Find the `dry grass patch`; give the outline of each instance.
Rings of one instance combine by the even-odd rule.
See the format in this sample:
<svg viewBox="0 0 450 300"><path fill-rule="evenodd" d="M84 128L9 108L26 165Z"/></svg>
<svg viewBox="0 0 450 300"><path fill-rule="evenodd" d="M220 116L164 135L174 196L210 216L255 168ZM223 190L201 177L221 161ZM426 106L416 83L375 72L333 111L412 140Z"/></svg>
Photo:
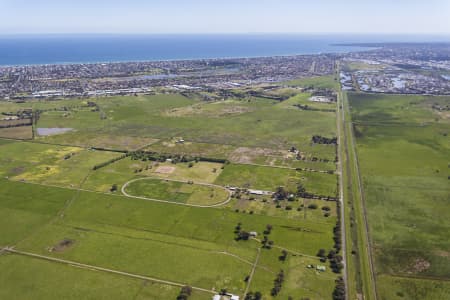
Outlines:
<svg viewBox="0 0 450 300"><path fill-rule="evenodd" d="M32 139L32 126L20 126L22 127L18 127L2 128L0 130L0 137L4 138L21 139Z"/></svg>
<svg viewBox="0 0 450 300"><path fill-rule="evenodd" d="M68 249L73 245L75 241L70 239L63 239L55 245L56 246L51 247L50 252L63 252Z"/></svg>
<svg viewBox="0 0 450 300"><path fill-rule="evenodd" d="M229 157L229 160L236 163L262 163L261 160L262 157L266 159L269 156L282 157L283 155L282 150L277 150L265 148L255 148L243 147L239 147L232 152Z"/></svg>
<svg viewBox="0 0 450 300"><path fill-rule="evenodd" d="M156 168L155 173L166 174L170 174L174 172L176 168L172 166L160 166Z"/></svg>

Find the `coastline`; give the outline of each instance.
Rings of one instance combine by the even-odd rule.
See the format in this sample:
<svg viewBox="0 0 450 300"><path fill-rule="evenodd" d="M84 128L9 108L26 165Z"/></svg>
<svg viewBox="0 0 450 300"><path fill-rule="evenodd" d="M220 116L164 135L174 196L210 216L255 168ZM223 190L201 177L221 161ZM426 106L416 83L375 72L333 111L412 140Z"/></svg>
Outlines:
<svg viewBox="0 0 450 300"><path fill-rule="evenodd" d="M330 55L338 55L358 52L369 51L379 49L376 47L368 47L360 46L363 48L371 48L357 51L337 52L324 52L305 54L290 54L282 55L260 56L240 56L218 57L196 58L184 58L162 59L155 59L133 60L125 60L97 61L75 62L65 62L45 63L23 64L0 64L0 68L5 67L38 67L45 66L68 65L86 65L109 64L146 63L169 62L180 62L187 61L185 62L196 61L208 61L231 60L261 59L282 58L298 57L307 56ZM353 47L359 47L358 45Z"/></svg>
<svg viewBox="0 0 450 300"><path fill-rule="evenodd" d="M241 59L253 59L315 55L336 55L362 51L373 50L373 47L338 46L338 43L355 41L355 38L347 38L335 36L313 35L262 35L170 35L148 36L128 36L104 35L86 37L82 35L54 36L49 37L44 35L44 40L39 40L39 36L0 36L0 67L46 66L51 65L64 65L130 63L136 63L174 61L195 61Z"/></svg>

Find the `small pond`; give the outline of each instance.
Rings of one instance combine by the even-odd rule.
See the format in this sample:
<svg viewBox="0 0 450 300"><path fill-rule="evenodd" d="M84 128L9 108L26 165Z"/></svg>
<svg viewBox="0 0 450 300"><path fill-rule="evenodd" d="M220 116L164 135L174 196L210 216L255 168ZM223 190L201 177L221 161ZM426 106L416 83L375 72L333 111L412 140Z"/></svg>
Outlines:
<svg viewBox="0 0 450 300"><path fill-rule="evenodd" d="M40 136L47 136L51 135L62 134L73 130L73 128L37 128L37 134Z"/></svg>

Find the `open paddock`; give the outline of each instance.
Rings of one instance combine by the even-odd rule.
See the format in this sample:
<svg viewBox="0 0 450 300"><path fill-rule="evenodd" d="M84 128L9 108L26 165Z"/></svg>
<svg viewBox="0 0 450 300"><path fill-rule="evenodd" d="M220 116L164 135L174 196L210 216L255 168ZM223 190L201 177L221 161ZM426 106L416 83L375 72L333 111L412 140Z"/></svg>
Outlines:
<svg viewBox="0 0 450 300"><path fill-rule="evenodd" d="M189 205L208 206L215 206L224 204L230 199L230 192L222 187L209 184L201 184L178 181L170 180L165 179L165 180L153 178L139 178L128 182L122 187L122 192L127 196L136 197L149 200L153 199Z"/></svg>
<svg viewBox="0 0 450 300"><path fill-rule="evenodd" d="M449 279L450 269L448 229L450 225L447 216L449 212L448 156L450 145L447 134L450 123L446 117L433 110L432 106L448 102L450 97L390 95L370 95L351 93L348 98L352 109L352 118L356 125L354 129L367 209L367 213L378 280L378 291L385 299L440 299L449 298L450 294L446 283Z"/></svg>
<svg viewBox="0 0 450 300"><path fill-rule="evenodd" d="M0 128L0 137L2 138L6 138L23 140L27 140L32 139L33 135L32 130L32 126L21 126L19 127Z"/></svg>
<svg viewBox="0 0 450 300"><path fill-rule="evenodd" d="M242 164L228 164L224 169L220 175L214 183L224 186L231 186L256 189L270 191L274 192L278 187L282 186L292 193L296 193L298 185L301 184L305 187L307 192L319 195L332 196L336 196L336 189L337 179L337 175L303 171L299 171L292 169Z"/></svg>

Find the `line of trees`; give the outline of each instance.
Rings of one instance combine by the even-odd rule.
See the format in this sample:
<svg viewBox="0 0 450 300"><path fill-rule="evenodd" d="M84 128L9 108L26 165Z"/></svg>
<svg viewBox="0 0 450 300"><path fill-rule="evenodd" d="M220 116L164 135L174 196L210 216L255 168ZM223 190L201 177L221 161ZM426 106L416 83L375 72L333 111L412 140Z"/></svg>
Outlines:
<svg viewBox="0 0 450 300"><path fill-rule="evenodd" d="M318 108L310 107L309 105L295 104L293 106L297 107L302 110L308 111L312 111L329 112L336 112L336 110L334 109L330 109Z"/></svg>
<svg viewBox="0 0 450 300"><path fill-rule="evenodd" d="M337 201L337 197L323 195L319 195L308 192L306 190L303 186L302 184L298 184L297 189L296 195L301 198L310 199L319 199L329 201Z"/></svg>
<svg viewBox="0 0 450 300"><path fill-rule="evenodd" d="M0 129L4 128L8 128L19 127L31 126L32 124L31 119L30 121L25 123L11 124L6 124L0 125Z"/></svg>
<svg viewBox="0 0 450 300"><path fill-rule="evenodd" d="M125 158L130 155L127 153L115 158L109 160L102 163L98 164L93 167L93 170L97 170L115 162Z"/></svg>
<svg viewBox="0 0 450 300"><path fill-rule="evenodd" d="M253 292L249 292L245 297L244 300L261 300L262 298L262 293L258 291L254 293Z"/></svg>
<svg viewBox="0 0 450 300"><path fill-rule="evenodd" d="M333 300L345 300L345 285L344 281L342 277L340 277L335 280L335 282L336 286L333 292Z"/></svg>
<svg viewBox="0 0 450 300"><path fill-rule="evenodd" d="M227 164L230 162L225 159L192 156L176 154L169 154L153 152L141 151L137 151L129 152L125 150L120 150L108 149L100 147L93 147L90 149L101 151L115 152L120 153L124 153L123 155L116 158L111 159L107 161L94 166L92 170L96 170L104 167L119 160L129 157L134 160L150 161L154 161L163 162L169 159L174 163L183 162L197 162L202 161L220 163Z"/></svg>
<svg viewBox="0 0 450 300"><path fill-rule="evenodd" d="M327 163L331 161L330 160L326 158L310 157L312 158L308 159L305 157L301 157L299 154L296 159L298 160L312 162L323 162ZM338 160L333 161L335 162Z"/></svg>
<svg viewBox="0 0 450 300"><path fill-rule="evenodd" d="M299 171L306 171L321 172L316 170L315 169L309 168L301 168L299 167L294 170ZM334 174L335 171L333 170L327 170L326 173L330 174Z"/></svg>
<svg viewBox="0 0 450 300"><path fill-rule="evenodd" d="M316 144L337 144L337 137L329 138L318 135L314 135L312 138L312 142Z"/></svg>
<svg viewBox="0 0 450 300"><path fill-rule="evenodd" d="M201 161L219 163L229 163L229 161L225 159L205 157L199 156L193 156L177 154L172 154L142 151L131 152L131 159L136 160L148 161L146 160L163 162L169 159L174 163L183 162L193 162L193 161L197 162Z"/></svg>
<svg viewBox="0 0 450 300"><path fill-rule="evenodd" d="M35 125L37 125L37 121L38 122L40 118L41 110L35 110L34 112L33 110L32 117L32 123Z"/></svg>
<svg viewBox="0 0 450 300"><path fill-rule="evenodd" d="M92 150L103 151L112 152L123 153L127 153L130 151L118 149L112 149L100 147L91 147Z"/></svg>
<svg viewBox="0 0 450 300"><path fill-rule="evenodd" d="M274 281L274 286L271 291L271 295L274 296L278 295L281 290L283 282L284 282L284 272L285 271L281 270L280 271L277 275L277 276Z"/></svg>
<svg viewBox="0 0 450 300"><path fill-rule="evenodd" d="M294 201L298 198L313 199L318 199L326 201L337 201L339 198L327 195L319 195L307 192L301 183L297 185L297 192L292 192L287 190L282 186L278 187L272 195L273 200L277 203L277 208L280 208L281 206L280 202L285 200L290 201ZM290 206L286 206L287 211L293 208Z"/></svg>
<svg viewBox="0 0 450 300"><path fill-rule="evenodd" d="M336 202L337 214L337 219L335 227L333 228L334 238L333 236L334 242L335 242L334 247L336 250L336 252L340 252L342 245L342 236L341 227L342 218L345 217L341 215L341 202L339 201ZM338 182L337 189L338 191L339 189L339 184Z"/></svg>

